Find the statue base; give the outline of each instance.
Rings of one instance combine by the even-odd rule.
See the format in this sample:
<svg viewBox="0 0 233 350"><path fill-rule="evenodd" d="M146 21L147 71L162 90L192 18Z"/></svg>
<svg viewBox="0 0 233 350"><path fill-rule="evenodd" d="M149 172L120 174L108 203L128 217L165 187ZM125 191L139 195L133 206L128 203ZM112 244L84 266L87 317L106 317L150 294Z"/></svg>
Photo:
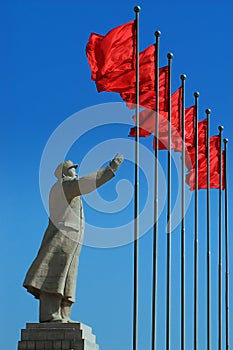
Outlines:
<svg viewBox="0 0 233 350"><path fill-rule="evenodd" d="M88 326L81 323L26 323L26 329L21 329L21 339L18 343L18 350L99 350L99 345L96 344L96 337L92 333L92 329Z"/></svg>

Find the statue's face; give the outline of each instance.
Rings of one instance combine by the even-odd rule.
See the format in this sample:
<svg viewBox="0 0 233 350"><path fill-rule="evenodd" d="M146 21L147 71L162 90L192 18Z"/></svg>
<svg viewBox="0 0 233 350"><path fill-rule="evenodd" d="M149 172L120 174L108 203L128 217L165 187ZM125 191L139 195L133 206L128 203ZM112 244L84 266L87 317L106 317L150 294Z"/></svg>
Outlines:
<svg viewBox="0 0 233 350"><path fill-rule="evenodd" d="M74 178L77 176L76 171L76 169L75 168L71 168L69 169L68 169L67 173L69 177Z"/></svg>

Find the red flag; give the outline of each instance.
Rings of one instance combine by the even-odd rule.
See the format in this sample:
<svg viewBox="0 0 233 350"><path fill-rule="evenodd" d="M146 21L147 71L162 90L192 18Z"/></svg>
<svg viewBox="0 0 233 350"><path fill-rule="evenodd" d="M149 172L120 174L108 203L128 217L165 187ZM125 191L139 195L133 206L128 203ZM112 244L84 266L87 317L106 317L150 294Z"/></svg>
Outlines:
<svg viewBox="0 0 233 350"><path fill-rule="evenodd" d="M195 106L192 106L185 109L185 148L193 147L194 145L194 139L195 133L194 135L195 111ZM172 120L171 139L171 148L176 152L181 152L182 150L182 132L180 127L181 123L181 120L179 111L177 109L176 114L176 118L174 121L174 127L173 124L173 119ZM168 142L164 143L168 145ZM173 114L172 113L172 118L173 118Z"/></svg>
<svg viewBox="0 0 233 350"><path fill-rule="evenodd" d="M194 133L195 127L195 116L196 118L195 106L192 106L185 109L185 148L187 149L191 147L194 147L195 139L195 131ZM181 152L182 150L182 132L180 127L181 123L177 116L177 123L179 122L179 128L177 124L177 131L178 129L180 131L175 133L173 131L171 137L172 143L172 149L177 152Z"/></svg>
<svg viewBox="0 0 233 350"><path fill-rule="evenodd" d="M144 68L140 74L139 89L139 102L140 106L150 109L155 109L156 102L155 89L155 70L154 72L155 67L154 63L146 63ZM160 111L167 111L168 106L167 101L168 103L168 65L159 69L159 105ZM132 90L128 90L127 88L126 92L121 93L121 97L127 104L128 108L135 108L136 95L135 90L135 84ZM150 56L154 58L154 55Z"/></svg>
<svg viewBox="0 0 233 350"><path fill-rule="evenodd" d="M194 134L195 112L195 108L196 107L192 106L190 107L185 109L185 147L186 149L194 145ZM171 133L171 149L175 151L176 152L181 152L182 150L182 134L180 128L180 115L175 113L176 114L176 118L174 121L173 117L173 113L172 112ZM168 149L168 122L167 119L163 119L166 121L166 127L162 130L160 132L159 137L159 141L164 145L163 149Z"/></svg>
<svg viewBox="0 0 233 350"><path fill-rule="evenodd" d="M198 159L200 160L203 156L202 154L206 155L207 133L207 118L198 122ZM190 171L191 168L195 168L195 146L190 147L186 148L186 156L185 160L186 166Z"/></svg>
<svg viewBox="0 0 233 350"><path fill-rule="evenodd" d="M195 106L191 106L191 107L185 109L185 146L186 148L193 147L195 143L195 125L196 115Z"/></svg>
<svg viewBox="0 0 233 350"><path fill-rule="evenodd" d="M135 64L129 69L123 64L113 71L100 78L96 83L98 91L106 91L117 92L121 93L123 97L133 95L135 100L136 73L135 68ZM154 88L154 85L152 88L154 74L155 48L155 43L147 48L139 54L139 63L140 67L139 74L140 85L143 84L145 90L145 85L147 90Z"/></svg>
<svg viewBox="0 0 233 350"><path fill-rule="evenodd" d="M133 21L116 28L109 32L105 37L98 34L91 34L89 41L86 48L86 52L92 73L92 79L96 81L96 85L99 92L104 91L119 92L123 100L125 100L129 108L135 108L136 94L135 90L136 86L135 63L136 59L135 54L135 23ZM156 54L155 45L154 43L139 54L139 67L140 105L151 109L155 109L156 99L154 87L155 85L155 52ZM159 69L159 80L160 110L167 111L168 83L168 67L164 67Z"/></svg>
<svg viewBox="0 0 233 350"><path fill-rule="evenodd" d="M104 36L98 34L92 33L87 44L86 48L86 52L88 60L91 70L92 74L91 78L97 82L99 82L109 74L118 72L118 75L122 74L135 68L135 41L136 33L135 20L130 22L122 25L115 28L110 31Z"/></svg>
<svg viewBox="0 0 233 350"><path fill-rule="evenodd" d="M173 125L175 129L179 131L181 127L181 116L182 98L182 88L180 87L171 95L171 99L172 121L172 125ZM161 115L166 119L168 119L168 112L161 109L160 111L160 115Z"/></svg>
<svg viewBox="0 0 233 350"><path fill-rule="evenodd" d="M139 126L140 124L139 131L139 136L141 137L145 137L149 136L153 133L155 132L155 112L151 110L145 109L139 113ZM167 120L162 117L160 118L159 119L159 133L161 130L161 134L163 133L166 128L167 130ZM136 127L130 129L130 131L129 136L133 137L136 136ZM161 144L161 148L158 149L164 149L164 147L162 143ZM133 118L135 122L135 114Z"/></svg>
<svg viewBox="0 0 233 350"><path fill-rule="evenodd" d="M182 89L180 88L171 95L172 112L172 116L171 131L172 136L171 145L172 149L178 149L178 144L181 143L181 138L179 130L180 130L180 117L182 97ZM161 110L159 116L159 150L167 149L168 141L168 112ZM139 126L145 130L150 134L152 133L155 134L155 111L148 109L144 109L146 110L141 111L139 115ZM136 119L135 114L133 119ZM145 131L142 136L145 136Z"/></svg>
<svg viewBox="0 0 233 350"><path fill-rule="evenodd" d="M219 158L221 149L220 140L220 136L214 136L210 138L210 188L219 188L220 184L220 167ZM206 146L205 142L205 148L202 147L201 151L198 155L198 189L207 189L207 163ZM191 191L195 190L195 160L196 159L192 160L193 166L190 170L186 177L186 182L190 187ZM224 164L224 156L222 159L222 189L226 188L225 187ZM191 158L193 155L191 152Z"/></svg>
<svg viewBox="0 0 233 350"><path fill-rule="evenodd" d="M155 113L153 110L145 109L139 113L139 126L149 132L155 134ZM167 131L167 119L165 119L161 114L161 117L159 117L159 131L161 132L165 132L166 129ZM133 118L135 122L136 120L136 118L134 114Z"/></svg>
<svg viewBox="0 0 233 350"><path fill-rule="evenodd" d="M220 183L220 176L219 171L215 170L211 172L210 177L210 188L215 188L219 189ZM198 174L198 189L205 189L207 188L206 171L200 170ZM190 186L190 190L193 191L195 190L195 169L194 171L190 171L186 176L186 181L189 186ZM225 183L224 170L225 172L224 164L224 160L223 158L222 175L222 190L226 189L225 188Z"/></svg>

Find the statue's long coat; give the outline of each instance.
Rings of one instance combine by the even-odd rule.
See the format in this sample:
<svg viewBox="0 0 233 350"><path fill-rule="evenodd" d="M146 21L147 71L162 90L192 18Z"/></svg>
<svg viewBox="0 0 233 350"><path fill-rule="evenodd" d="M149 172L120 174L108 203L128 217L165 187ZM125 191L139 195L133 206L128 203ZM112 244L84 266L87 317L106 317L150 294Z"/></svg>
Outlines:
<svg viewBox="0 0 233 350"><path fill-rule="evenodd" d="M50 209L50 216L49 223L47 228L37 256L28 271L23 284L26 289L38 299L41 291L52 293L57 293L73 302L75 301L76 282L78 269L78 262L81 249L84 230L84 219L81 195L91 192L112 178L114 174L110 167L108 166L93 173L80 178L75 178L65 177L51 188L49 201Z"/></svg>

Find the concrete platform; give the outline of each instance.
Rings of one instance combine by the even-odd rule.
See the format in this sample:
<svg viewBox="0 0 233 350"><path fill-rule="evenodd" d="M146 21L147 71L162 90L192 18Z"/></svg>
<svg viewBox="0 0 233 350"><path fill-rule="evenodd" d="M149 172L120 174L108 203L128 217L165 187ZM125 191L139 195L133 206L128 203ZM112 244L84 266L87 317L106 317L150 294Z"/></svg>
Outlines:
<svg viewBox="0 0 233 350"><path fill-rule="evenodd" d="M21 339L18 343L18 350L99 350L99 345L96 344L96 337L92 333L92 328L82 323L26 323L26 329L21 329Z"/></svg>

